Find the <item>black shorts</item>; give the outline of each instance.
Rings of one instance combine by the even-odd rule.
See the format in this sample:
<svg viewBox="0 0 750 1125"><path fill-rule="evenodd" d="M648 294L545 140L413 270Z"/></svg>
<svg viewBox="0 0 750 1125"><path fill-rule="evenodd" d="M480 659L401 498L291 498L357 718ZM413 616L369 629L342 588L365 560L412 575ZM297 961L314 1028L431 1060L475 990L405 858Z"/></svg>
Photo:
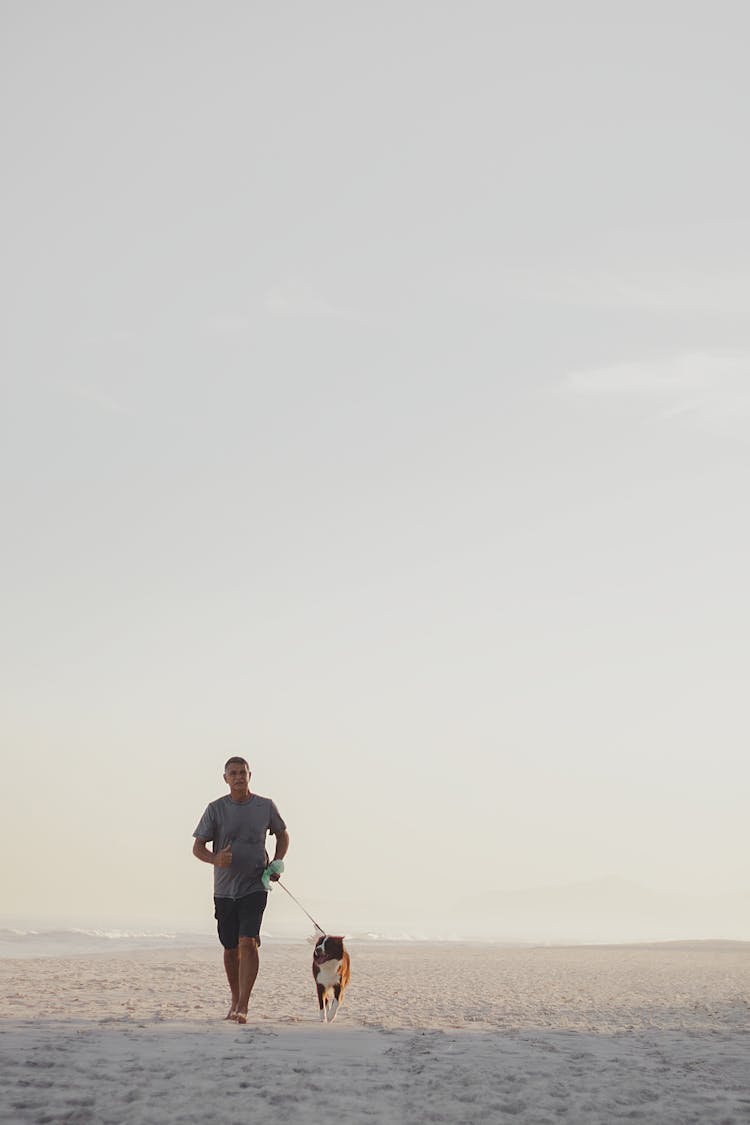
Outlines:
<svg viewBox="0 0 750 1125"><path fill-rule="evenodd" d="M223 897L214 897L215 911L219 939L224 949L234 949L238 947L240 937L255 938L260 946L260 927L268 896L267 891L258 891L236 900Z"/></svg>

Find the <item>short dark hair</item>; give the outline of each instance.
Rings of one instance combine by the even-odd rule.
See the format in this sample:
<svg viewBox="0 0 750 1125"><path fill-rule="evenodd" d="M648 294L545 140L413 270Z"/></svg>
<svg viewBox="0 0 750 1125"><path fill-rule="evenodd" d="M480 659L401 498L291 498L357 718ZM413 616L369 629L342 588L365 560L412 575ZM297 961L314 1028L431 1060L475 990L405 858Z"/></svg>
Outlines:
<svg viewBox="0 0 750 1125"><path fill-rule="evenodd" d="M229 758L225 764L224 769L225 774L229 766L233 764L243 765L249 769L249 763L243 758L238 756L234 756Z"/></svg>

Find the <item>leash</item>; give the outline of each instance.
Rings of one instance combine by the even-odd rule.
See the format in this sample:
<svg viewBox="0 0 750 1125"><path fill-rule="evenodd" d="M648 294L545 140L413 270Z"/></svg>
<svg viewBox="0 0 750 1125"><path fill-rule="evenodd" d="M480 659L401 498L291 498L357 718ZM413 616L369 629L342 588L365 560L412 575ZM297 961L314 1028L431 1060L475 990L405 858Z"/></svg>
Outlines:
<svg viewBox="0 0 750 1125"><path fill-rule="evenodd" d="M298 900L279 879L273 881L283 889L293 900L313 923L317 930L324 936L326 936L326 932L307 911Z"/></svg>

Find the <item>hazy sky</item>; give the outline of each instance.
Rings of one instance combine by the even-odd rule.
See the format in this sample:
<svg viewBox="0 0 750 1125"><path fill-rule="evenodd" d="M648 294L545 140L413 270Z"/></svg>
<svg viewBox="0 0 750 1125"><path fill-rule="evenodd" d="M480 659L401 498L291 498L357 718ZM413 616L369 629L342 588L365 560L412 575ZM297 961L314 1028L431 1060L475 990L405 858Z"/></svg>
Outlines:
<svg viewBox="0 0 750 1125"><path fill-rule="evenodd" d="M275 798L292 834L286 882L305 904L324 904L344 929L356 913L374 927L424 912L460 926L460 901L502 890L617 876L660 889L702 894L747 888L750 395L749 14L744 3L279 2L20 3L2 2L3 300L2 794L4 913L210 920L210 871L190 857L191 834L207 802L223 793L222 762L232 753L250 758L256 791Z"/></svg>

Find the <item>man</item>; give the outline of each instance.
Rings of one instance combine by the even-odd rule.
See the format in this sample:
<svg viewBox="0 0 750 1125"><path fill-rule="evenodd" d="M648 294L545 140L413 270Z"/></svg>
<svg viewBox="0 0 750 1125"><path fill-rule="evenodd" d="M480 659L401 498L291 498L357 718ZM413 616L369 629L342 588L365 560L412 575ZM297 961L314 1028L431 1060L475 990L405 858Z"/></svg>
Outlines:
<svg viewBox="0 0 750 1125"><path fill-rule="evenodd" d="M261 877L269 861L265 849L266 833L276 836L275 859L282 860L289 848L289 836L284 822L272 800L250 792L250 769L245 758L233 757L226 762L223 776L230 789L229 794L210 803L194 832L193 853L199 860L214 865L214 898L219 940L224 948L224 964L231 991L231 1008L226 1018L245 1024L250 996L259 968L260 927L268 896ZM275 882L280 874L274 872L269 876ZM212 842L212 851L205 846Z"/></svg>

